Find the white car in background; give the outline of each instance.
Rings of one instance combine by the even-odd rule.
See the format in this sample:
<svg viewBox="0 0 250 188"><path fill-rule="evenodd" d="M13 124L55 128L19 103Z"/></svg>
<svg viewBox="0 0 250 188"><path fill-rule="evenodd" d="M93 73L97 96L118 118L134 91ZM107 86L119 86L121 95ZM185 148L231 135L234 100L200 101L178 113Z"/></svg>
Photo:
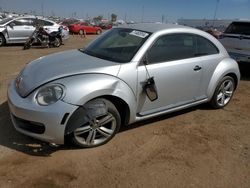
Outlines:
<svg viewBox="0 0 250 188"><path fill-rule="evenodd" d="M0 46L2 46L6 44L15 43L25 43L29 36L31 36L35 29L35 26L38 22L38 24L43 26L48 33L50 33L54 31L58 31L58 30L61 25L54 22L50 20L42 18L30 17L19 17L17 18L7 18L0 21ZM69 29L65 26L63 26L63 30L62 36L63 34L63 40L65 40L69 38Z"/></svg>
<svg viewBox="0 0 250 188"><path fill-rule="evenodd" d="M229 25L225 31L219 38L220 41L224 46L227 50L230 56L239 62L249 62L250 64L250 21L234 21Z"/></svg>

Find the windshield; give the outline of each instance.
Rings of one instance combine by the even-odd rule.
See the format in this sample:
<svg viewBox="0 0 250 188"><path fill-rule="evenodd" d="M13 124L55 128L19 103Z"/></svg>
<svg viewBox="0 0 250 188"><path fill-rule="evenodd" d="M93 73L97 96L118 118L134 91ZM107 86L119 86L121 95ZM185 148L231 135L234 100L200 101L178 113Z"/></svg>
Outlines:
<svg viewBox="0 0 250 188"><path fill-rule="evenodd" d="M225 33L234 34L241 34L250 35L250 23L246 22L233 22L233 23L229 25L230 26L226 29Z"/></svg>
<svg viewBox="0 0 250 188"><path fill-rule="evenodd" d="M125 63L131 61L131 60L142 45L150 35L150 33L126 28L115 28L105 33L100 37L88 46L84 51L86 54L103 59L121 63Z"/></svg>
<svg viewBox="0 0 250 188"><path fill-rule="evenodd" d="M3 19L1 22L0 20L0 25L2 25L10 21L11 20L13 19L11 18L7 18Z"/></svg>

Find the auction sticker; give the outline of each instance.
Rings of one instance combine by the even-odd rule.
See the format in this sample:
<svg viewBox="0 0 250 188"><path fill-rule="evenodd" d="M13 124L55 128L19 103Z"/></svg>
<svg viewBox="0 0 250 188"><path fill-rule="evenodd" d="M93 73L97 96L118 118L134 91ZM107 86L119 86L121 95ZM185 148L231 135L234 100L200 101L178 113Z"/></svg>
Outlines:
<svg viewBox="0 0 250 188"><path fill-rule="evenodd" d="M134 30L130 33L128 34L133 35L138 37L143 38L144 38L148 36L149 34L145 32L136 30Z"/></svg>

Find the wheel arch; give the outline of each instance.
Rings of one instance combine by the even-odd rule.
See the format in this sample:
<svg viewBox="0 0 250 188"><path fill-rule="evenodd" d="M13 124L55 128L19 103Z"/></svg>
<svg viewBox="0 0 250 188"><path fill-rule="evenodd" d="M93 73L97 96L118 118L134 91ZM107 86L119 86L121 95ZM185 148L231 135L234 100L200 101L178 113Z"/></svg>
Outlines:
<svg viewBox="0 0 250 188"><path fill-rule="evenodd" d="M129 123L130 117L130 109L128 104L122 99L116 96L108 95L103 95L105 96L100 96L100 98L103 98L108 100L114 104L118 111L120 115L121 119L121 125L124 126L122 125L127 125Z"/></svg>
<svg viewBox="0 0 250 188"><path fill-rule="evenodd" d="M226 76L230 76L234 79L235 83L235 88L238 86L240 78L240 73L238 65L236 61L230 58L225 58L218 64L210 80L207 91L207 95L209 100L212 98L216 88L221 79L225 77Z"/></svg>

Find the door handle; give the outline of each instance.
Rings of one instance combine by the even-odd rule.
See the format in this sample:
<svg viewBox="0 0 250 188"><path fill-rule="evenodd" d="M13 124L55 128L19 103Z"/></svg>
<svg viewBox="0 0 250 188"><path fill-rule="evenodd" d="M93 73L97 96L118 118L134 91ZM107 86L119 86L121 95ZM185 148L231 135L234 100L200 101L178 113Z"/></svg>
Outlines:
<svg viewBox="0 0 250 188"><path fill-rule="evenodd" d="M202 69L203 68L198 65L196 65L193 70L196 71L198 71Z"/></svg>

